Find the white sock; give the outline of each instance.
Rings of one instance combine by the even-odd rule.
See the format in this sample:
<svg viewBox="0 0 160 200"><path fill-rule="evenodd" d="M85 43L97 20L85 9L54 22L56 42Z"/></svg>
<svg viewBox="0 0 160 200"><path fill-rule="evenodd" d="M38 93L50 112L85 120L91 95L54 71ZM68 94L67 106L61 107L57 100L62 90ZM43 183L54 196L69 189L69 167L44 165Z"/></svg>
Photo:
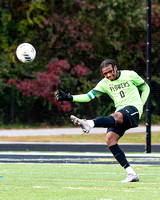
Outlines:
<svg viewBox="0 0 160 200"><path fill-rule="evenodd" d="M130 166L126 168L127 173L130 174L130 173L136 175L136 173L131 166Z"/></svg>
<svg viewBox="0 0 160 200"><path fill-rule="evenodd" d="M93 120L87 120L87 122L92 129L95 125Z"/></svg>

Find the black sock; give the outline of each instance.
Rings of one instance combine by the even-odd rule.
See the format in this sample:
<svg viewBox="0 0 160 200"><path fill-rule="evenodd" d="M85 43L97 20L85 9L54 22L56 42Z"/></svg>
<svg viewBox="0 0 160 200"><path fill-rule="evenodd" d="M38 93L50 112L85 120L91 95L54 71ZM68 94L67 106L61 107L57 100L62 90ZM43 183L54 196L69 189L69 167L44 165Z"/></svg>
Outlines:
<svg viewBox="0 0 160 200"><path fill-rule="evenodd" d="M96 127L104 127L105 128L110 127L115 125L115 118L114 120L113 116L109 116L105 117L100 117L93 119L95 126Z"/></svg>
<svg viewBox="0 0 160 200"><path fill-rule="evenodd" d="M121 150L118 144L114 145L109 147L109 148L112 153L117 161L118 161L120 165L126 169L126 168L130 166L123 151Z"/></svg>

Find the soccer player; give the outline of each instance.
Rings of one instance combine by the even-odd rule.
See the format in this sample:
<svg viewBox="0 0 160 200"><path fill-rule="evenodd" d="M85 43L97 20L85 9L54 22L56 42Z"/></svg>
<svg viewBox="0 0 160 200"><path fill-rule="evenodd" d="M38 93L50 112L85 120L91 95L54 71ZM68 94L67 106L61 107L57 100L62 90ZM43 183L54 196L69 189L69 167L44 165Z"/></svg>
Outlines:
<svg viewBox="0 0 160 200"><path fill-rule="evenodd" d="M71 115L71 121L75 124L80 125L84 133L89 133L93 127L105 127L109 129L107 129L106 140L107 144L112 154L122 167L126 170L128 174L126 179L121 182L134 182L139 181L139 177L137 173L133 169L128 162L124 153L120 148L118 144L118 140L124 135L125 131L131 128L137 127L143 111L143 107L148 97L150 90L148 85L135 71L127 70L118 70L116 63L112 60L108 59L101 62L100 69L104 77L95 87L86 94L74 95L67 94L60 90L55 91L55 97L57 101L63 101L84 102L88 102L95 98L107 93L111 98L114 102L116 109L114 113L108 116L100 117L90 120L79 119L75 116ZM142 92L140 96L139 90Z"/></svg>

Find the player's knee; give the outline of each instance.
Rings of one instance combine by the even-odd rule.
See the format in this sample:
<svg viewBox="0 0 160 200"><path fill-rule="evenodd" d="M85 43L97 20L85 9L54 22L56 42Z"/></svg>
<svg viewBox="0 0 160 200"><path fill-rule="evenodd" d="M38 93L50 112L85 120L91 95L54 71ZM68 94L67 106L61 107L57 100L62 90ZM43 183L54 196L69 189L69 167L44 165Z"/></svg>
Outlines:
<svg viewBox="0 0 160 200"><path fill-rule="evenodd" d="M120 112L116 112L111 115L113 116L115 120L115 124L118 125L124 124L123 123L123 114Z"/></svg>
<svg viewBox="0 0 160 200"><path fill-rule="evenodd" d="M114 145L118 142L117 141L114 137L108 136L106 136L106 142L108 146L109 147Z"/></svg>
<svg viewBox="0 0 160 200"><path fill-rule="evenodd" d="M113 132L108 132L106 136L106 142L108 146L109 147L114 145L117 144L118 140L119 140L120 136Z"/></svg>

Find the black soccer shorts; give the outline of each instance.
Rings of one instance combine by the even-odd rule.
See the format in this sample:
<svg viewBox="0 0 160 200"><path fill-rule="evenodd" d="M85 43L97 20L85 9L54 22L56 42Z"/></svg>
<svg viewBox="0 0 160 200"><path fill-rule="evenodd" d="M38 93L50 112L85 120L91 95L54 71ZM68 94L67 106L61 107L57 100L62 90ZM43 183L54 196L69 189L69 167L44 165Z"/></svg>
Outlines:
<svg viewBox="0 0 160 200"><path fill-rule="evenodd" d="M123 124L121 125L116 125L112 127L110 127L107 129L107 133L111 131L115 132L116 133L121 137L124 135L125 131L131 128L136 127L138 126L139 122L139 113L136 107L132 106L127 106L122 109L121 109L116 112L121 112L123 115Z"/></svg>

